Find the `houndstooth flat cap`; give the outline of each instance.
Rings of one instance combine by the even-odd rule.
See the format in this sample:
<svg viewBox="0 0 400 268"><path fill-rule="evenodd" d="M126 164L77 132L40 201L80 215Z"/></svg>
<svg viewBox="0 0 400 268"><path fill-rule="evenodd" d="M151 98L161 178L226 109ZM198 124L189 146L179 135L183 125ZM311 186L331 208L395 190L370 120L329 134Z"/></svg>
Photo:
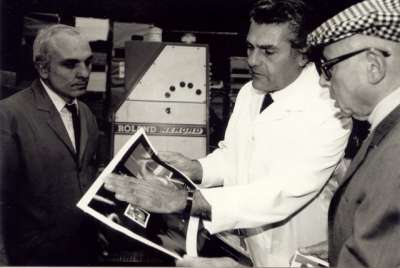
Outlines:
<svg viewBox="0 0 400 268"><path fill-rule="evenodd" d="M361 34L378 37L383 39L400 42L400 0L365 0L346 9L323 23L307 36L307 43L311 46L315 46L326 45L356 34Z"/></svg>

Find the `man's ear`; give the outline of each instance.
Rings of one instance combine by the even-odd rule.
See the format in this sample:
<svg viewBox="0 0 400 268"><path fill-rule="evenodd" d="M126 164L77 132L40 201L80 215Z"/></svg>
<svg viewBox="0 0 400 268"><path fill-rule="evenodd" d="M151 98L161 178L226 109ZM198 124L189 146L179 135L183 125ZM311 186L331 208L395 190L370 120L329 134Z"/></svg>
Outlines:
<svg viewBox="0 0 400 268"><path fill-rule="evenodd" d="M49 72L49 66L47 62L36 62L35 65L35 67L40 77L41 78L45 80L48 78Z"/></svg>
<svg viewBox="0 0 400 268"><path fill-rule="evenodd" d="M377 84L383 80L386 74L387 69L387 65L385 59L384 61L384 56L378 51L372 50L367 52L367 72L368 82L372 84Z"/></svg>

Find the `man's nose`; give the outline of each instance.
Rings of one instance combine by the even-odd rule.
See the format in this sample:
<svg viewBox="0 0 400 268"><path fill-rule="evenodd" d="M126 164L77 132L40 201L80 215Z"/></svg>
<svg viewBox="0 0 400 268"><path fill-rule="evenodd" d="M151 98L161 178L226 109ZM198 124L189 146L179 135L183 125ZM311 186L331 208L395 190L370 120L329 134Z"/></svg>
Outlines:
<svg viewBox="0 0 400 268"><path fill-rule="evenodd" d="M330 81L328 81L326 80L324 75L321 74L320 76L319 83L321 87L324 87L329 89L329 94L332 99L334 99L334 94Z"/></svg>
<svg viewBox="0 0 400 268"><path fill-rule="evenodd" d="M259 56L256 49L253 50L248 53L248 59L247 57L248 63L248 65L251 67L258 65L259 61Z"/></svg>
<svg viewBox="0 0 400 268"><path fill-rule="evenodd" d="M330 81L328 81L326 80L324 75L322 74L321 74L319 79L319 83L321 87L325 87L329 88L330 86Z"/></svg>
<svg viewBox="0 0 400 268"><path fill-rule="evenodd" d="M85 63L81 63L78 68L77 73L77 74L79 77L88 78L90 74L91 70L91 66L86 65Z"/></svg>

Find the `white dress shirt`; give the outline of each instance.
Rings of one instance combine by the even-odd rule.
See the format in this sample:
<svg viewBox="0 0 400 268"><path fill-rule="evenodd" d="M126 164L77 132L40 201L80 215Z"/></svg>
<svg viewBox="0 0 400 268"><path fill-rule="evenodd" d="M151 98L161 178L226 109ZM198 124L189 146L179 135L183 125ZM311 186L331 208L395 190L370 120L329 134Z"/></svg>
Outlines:
<svg viewBox="0 0 400 268"><path fill-rule="evenodd" d="M57 94L52 90L40 79L40 81L49 97L59 113L61 117L63 123L67 131L69 137L75 150L76 150L74 129L73 125L72 116L71 112L65 107L66 103L64 99L63 99ZM72 103L76 105L77 109L80 109L77 107L79 107L76 99L74 99Z"/></svg>
<svg viewBox="0 0 400 268"><path fill-rule="evenodd" d="M370 133L374 130L379 123L392 111L400 104L400 87L392 92L387 96L380 101L376 106L369 116L368 120L371 125L370 129Z"/></svg>
<svg viewBox="0 0 400 268"><path fill-rule="evenodd" d="M302 210L302 208L316 196L330 176L335 166L343 156L350 130L343 128L341 123L334 115L336 110L327 89L320 87L318 83L319 78L313 65L305 68L298 78L284 89L272 94L274 102L260 114L259 112L264 93L253 88L250 82L243 86L238 95L233 113L229 121L224 140L220 142L219 148L204 158L199 160L203 169L202 187L225 186L202 189L201 192L212 207L212 222L205 221L205 227L212 233L231 229L257 227L288 220L279 227L271 227L266 231L246 239L246 243L251 252L254 264L258 266L288 266L289 260L296 248L318 242L326 238L326 210L314 203ZM293 217L300 209L300 213ZM310 213L309 208L315 212Z"/></svg>

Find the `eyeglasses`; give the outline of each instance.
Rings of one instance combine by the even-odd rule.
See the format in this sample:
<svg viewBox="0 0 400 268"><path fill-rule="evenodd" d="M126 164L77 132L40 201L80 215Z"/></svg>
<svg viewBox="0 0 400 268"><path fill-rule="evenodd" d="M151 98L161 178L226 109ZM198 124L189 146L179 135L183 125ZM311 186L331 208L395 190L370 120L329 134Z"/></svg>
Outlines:
<svg viewBox="0 0 400 268"><path fill-rule="evenodd" d="M381 52L384 57L389 57L390 53L386 51L380 49L372 48L364 48L338 57L328 60L327 60L321 55L320 54L319 59L314 61L317 70L320 75L322 74L323 75L325 80L328 81L332 78L332 75L330 70L332 67L340 62L345 60L351 57L366 51L371 50L376 50L380 52Z"/></svg>

